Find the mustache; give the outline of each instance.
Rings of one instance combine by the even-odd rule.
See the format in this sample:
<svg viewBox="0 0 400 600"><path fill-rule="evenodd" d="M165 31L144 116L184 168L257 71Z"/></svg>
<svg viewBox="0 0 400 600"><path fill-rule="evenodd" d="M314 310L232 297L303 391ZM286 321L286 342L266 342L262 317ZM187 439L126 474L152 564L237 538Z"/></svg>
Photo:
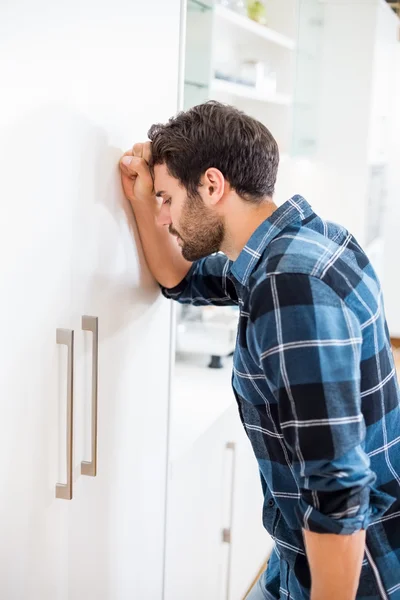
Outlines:
<svg viewBox="0 0 400 600"><path fill-rule="evenodd" d="M169 227L169 232L172 236L173 235L180 237L180 236L176 229L171 225Z"/></svg>

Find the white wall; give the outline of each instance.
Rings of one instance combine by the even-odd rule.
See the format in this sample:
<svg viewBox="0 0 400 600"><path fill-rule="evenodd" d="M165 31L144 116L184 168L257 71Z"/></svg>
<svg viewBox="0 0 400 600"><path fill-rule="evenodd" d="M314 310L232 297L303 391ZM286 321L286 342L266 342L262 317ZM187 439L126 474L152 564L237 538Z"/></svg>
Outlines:
<svg viewBox="0 0 400 600"><path fill-rule="evenodd" d="M276 191L276 200L279 205L296 193L302 194L323 218L338 222L348 228L365 248L378 273L383 287L389 327L393 336L400 336L400 267L399 263L400 187L400 52L397 48L397 64L394 59L397 34L399 23L394 14L382 0L349 3L327 0L324 6L324 25L321 57L322 67L319 85L317 152L312 159L285 159L280 166ZM386 212L384 216L383 239L367 246L367 225L374 216L369 213L370 171L371 165L388 164L388 179L384 184ZM357 23L357 43L354 42L354 23ZM397 75L397 93L393 91L395 75ZM386 139L389 134L390 144Z"/></svg>
<svg viewBox="0 0 400 600"><path fill-rule="evenodd" d="M304 195L314 208L323 218L340 223L349 229L363 245L364 240L367 187L366 167L368 150L368 127L372 98L372 84L373 44L377 5L376 1L365 4L338 3L327 0L323 8L323 28L321 36L321 68L318 77L317 128L316 135L317 151L312 159L292 159L281 165L277 189L278 201L290 191ZM354 22L357 22L358 40L355 45Z"/></svg>
<svg viewBox="0 0 400 600"><path fill-rule="evenodd" d="M386 311L390 333L395 337L400 337L400 44L397 50L396 73L397 77L396 84L396 92L393 98L392 109L393 125L391 129L391 151L389 177L388 200L385 228L385 288L384 286Z"/></svg>

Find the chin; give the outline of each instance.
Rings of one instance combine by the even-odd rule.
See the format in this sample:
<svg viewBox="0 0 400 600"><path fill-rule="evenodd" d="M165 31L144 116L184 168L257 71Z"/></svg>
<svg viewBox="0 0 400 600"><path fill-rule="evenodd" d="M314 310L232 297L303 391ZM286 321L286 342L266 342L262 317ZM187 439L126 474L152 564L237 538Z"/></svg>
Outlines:
<svg viewBox="0 0 400 600"><path fill-rule="evenodd" d="M194 262L202 259L207 257L214 253L219 251L220 250L215 250L213 249L209 251L194 251L183 246L181 250L182 251L182 255L184 259L190 262Z"/></svg>

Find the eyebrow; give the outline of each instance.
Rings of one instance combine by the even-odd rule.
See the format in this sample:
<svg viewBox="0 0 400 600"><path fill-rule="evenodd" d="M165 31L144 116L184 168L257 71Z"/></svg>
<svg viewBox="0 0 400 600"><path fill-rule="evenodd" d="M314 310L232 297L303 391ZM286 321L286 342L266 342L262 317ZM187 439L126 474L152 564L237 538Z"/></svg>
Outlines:
<svg viewBox="0 0 400 600"><path fill-rule="evenodd" d="M157 191L155 195L157 196L155 197L163 197L161 196L166 195L166 192L162 190L158 191Z"/></svg>

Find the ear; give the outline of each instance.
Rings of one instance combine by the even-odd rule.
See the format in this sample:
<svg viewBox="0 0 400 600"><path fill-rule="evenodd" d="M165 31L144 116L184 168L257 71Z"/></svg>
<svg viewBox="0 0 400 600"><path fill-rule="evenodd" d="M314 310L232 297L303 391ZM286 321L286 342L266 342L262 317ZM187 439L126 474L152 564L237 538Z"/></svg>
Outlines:
<svg viewBox="0 0 400 600"><path fill-rule="evenodd" d="M202 183L204 198L210 205L215 205L220 201L224 194L227 183L222 173L217 169L212 167L206 170L202 179Z"/></svg>

